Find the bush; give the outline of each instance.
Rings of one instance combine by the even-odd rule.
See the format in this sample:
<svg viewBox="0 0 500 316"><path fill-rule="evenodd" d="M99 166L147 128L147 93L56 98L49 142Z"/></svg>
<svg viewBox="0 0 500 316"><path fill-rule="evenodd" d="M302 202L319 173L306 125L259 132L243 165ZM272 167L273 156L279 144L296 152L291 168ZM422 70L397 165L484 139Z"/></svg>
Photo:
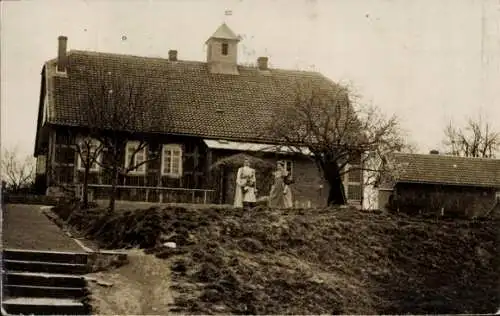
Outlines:
<svg viewBox="0 0 500 316"><path fill-rule="evenodd" d="M52 210L56 214L63 220L65 221L69 220L72 215L81 211L84 210L82 202L77 198L71 199L60 199ZM88 209L97 208L97 203L93 202L89 202Z"/></svg>

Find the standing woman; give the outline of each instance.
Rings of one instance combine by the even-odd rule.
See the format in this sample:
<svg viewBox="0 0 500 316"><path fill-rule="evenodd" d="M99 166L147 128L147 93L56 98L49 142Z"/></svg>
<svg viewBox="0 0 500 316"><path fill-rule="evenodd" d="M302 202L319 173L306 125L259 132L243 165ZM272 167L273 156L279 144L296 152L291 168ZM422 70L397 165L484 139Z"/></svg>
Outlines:
<svg viewBox="0 0 500 316"><path fill-rule="evenodd" d="M240 208L245 207L253 207L256 202L256 180L255 169L250 167L250 162L247 158L244 161L244 166L239 168L237 173L235 193L234 203L234 207Z"/></svg>
<svg viewBox="0 0 500 316"><path fill-rule="evenodd" d="M292 200L292 196L290 188L288 184L289 180L288 177L288 173L285 168L285 165L283 161L279 161L277 164L277 169L274 173L274 183L271 188L269 196L269 204L268 204L270 208L290 208L293 206Z"/></svg>

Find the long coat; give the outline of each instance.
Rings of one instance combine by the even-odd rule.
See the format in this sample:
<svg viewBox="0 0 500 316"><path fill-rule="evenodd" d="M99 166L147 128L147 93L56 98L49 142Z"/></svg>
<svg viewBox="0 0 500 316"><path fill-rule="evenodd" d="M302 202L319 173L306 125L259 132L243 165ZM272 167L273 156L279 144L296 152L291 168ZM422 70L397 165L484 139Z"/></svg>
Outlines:
<svg viewBox="0 0 500 316"><path fill-rule="evenodd" d="M243 202L256 202L256 182L255 169L248 167L244 166L239 168L237 173L236 182L234 204L235 207L243 207Z"/></svg>
<svg viewBox="0 0 500 316"><path fill-rule="evenodd" d="M292 195L291 188L284 182L284 178L288 176L288 172L283 170L284 171L274 171L274 183L271 188L269 196L269 201L268 205L272 208L292 208L293 206Z"/></svg>

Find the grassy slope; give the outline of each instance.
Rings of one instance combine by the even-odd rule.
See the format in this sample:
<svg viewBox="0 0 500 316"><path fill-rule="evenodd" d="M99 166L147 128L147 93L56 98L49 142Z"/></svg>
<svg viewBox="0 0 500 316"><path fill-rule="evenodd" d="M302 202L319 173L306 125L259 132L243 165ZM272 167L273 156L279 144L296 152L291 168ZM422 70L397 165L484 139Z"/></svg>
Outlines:
<svg viewBox="0 0 500 316"><path fill-rule="evenodd" d="M150 248L164 241L175 241L179 248L173 249L157 247L148 251L172 262L172 288L179 294L175 299L176 311L183 313L295 314L341 313L345 314L402 313L475 313L494 312L498 306L499 265L497 232L498 222L439 221L396 217L386 214L367 214L348 209L334 210L296 210L284 211L261 209L246 212L234 210L167 208L120 212L113 216L104 216L101 210L74 213L71 221L99 242L103 247L120 248L131 246Z"/></svg>

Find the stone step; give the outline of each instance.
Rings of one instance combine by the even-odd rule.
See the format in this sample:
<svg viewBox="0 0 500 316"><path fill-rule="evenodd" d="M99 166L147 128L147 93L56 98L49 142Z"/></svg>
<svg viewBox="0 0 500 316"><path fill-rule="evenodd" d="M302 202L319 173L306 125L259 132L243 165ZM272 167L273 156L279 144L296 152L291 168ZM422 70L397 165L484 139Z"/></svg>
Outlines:
<svg viewBox="0 0 500 316"><path fill-rule="evenodd" d="M58 274L53 274L38 272L5 271L1 274L3 274L3 284L16 285L32 285L37 286L60 287L86 287L86 281L82 275Z"/></svg>
<svg viewBox="0 0 500 316"><path fill-rule="evenodd" d="M38 261L53 262L64 263L83 264L87 264L88 254L84 252L70 252L48 251L25 250L23 249L3 249L3 258L6 259L22 261Z"/></svg>
<svg viewBox="0 0 500 316"><path fill-rule="evenodd" d="M14 298L7 298L3 300L2 305L3 309L10 315L17 315L21 314L28 315L89 315L90 313L84 305L84 304L75 299L45 298L16 297Z"/></svg>
<svg viewBox="0 0 500 316"><path fill-rule="evenodd" d="M4 259L3 262L4 269L8 271L15 271L38 272L54 273L63 274L84 274L89 272L89 267L85 264L62 263L58 263L41 261L32 261L16 260Z"/></svg>
<svg viewBox="0 0 500 316"><path fill-rule="evenodd" d="M36 297L65 298L69 298L80 299L84 297L85 293L85 289L81 287L51 287L45 286L23 285L18 285L4 284L4 294L8 297L29 297L31 298Z"/></svg>

